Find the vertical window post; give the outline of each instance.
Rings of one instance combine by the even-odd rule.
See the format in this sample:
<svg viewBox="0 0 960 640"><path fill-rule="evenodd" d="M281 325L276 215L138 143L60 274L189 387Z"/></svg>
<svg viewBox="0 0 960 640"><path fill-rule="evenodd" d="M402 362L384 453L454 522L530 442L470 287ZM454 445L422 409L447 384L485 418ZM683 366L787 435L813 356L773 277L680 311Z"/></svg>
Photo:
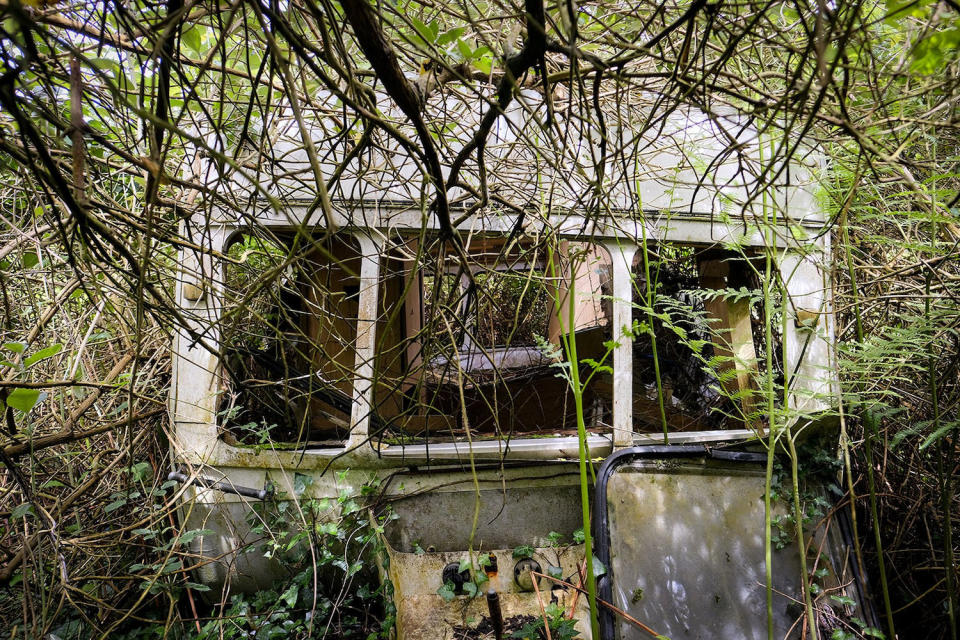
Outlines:
<svg viewBox="0 0 960 640"><path fill-rule="evenodd" d="M382 241L365 234L356 234L356 239L361 251L361 260L355 357L353 395L353 402L351 410L349 448L357 448L368 439L370 419L374 403L374 372L380 267L381 261Z"/></svg>
<svg viewBox="0 0 960 640"><path fill-rule="evenodd" d="M606 246L610 254L612 266L612 286L613 294L611 335L616 344L613 351L613 436L615 449L633 445L633 371L632 336L631 338L633 289L632 282L632 266L637 247L633 245L623 245L618 242L606 242Z"/></svg>

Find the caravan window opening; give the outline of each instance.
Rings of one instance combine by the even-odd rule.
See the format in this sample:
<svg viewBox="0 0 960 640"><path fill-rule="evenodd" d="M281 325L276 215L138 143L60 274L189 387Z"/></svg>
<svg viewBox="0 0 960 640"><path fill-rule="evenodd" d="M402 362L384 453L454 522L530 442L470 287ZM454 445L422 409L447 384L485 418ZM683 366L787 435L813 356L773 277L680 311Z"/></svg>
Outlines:
<svg viewBox="0 0 960 640"><path fill-rule="evenodd" d="M354 346L357 332L359 282L357 248L348 238L338 237L306 243L284 234L269 236L244 233L237 234L225 252L230 259L223 267L223 322L220 363L223 386L219 410L221 433L227 442L249 445L262 445L279 442L309 442L316 446L342 446L349 432L354 382Z"/></svg>
<svg viewBox="0 0 960 640"><path fill-rule="evenodd" d="M473 238L478 250L468 252L473 300L466 302L469 278L428 250L410 253L411 236L377 240L362 251L351 230L290 254L294 235L279 231L228 245L229 255L243 266L223 264L223 335L218 425L224 442L233 445L342 450L363 444L383 453L390 448L465 441L468 427L477 442L551 438L559 442L576 434L576 421L568 385L555 366L568 360L562 339L568 322L569 289L574 289L575 323L582 378L592 377L587 361L602 362L585 391L587 429L622 446L663 434L659 396L662 392L668 432L682 441L750 435L763 430L767 416L744 408L743 400L756 394L765 375L762 311L755 284L743 279L753 258L748 250L734 253L714 245L653 241L648 246L652 277L657 283L654 326L662 369L659 390L652 374L650 340L637 326L646 322L645 275L637 240L562 241L551 266L542 251L523 256L537 245L522 239L505 252L502 236ZM749 294L748 312L740 311L739 342L731 341L731 327L715 325L732 303L711 291L745 289ZM447 321L430 320L431 291L446 279L447 304L441 305ZM268 315L263 303L251 304L254 313L242 320L233 307L244 300L243 286L274 306ZM281 362L281 373L270 376L237 369L238 355L261 366ZM774 385L782 385L780 320L775 317ZM495 316L498 306L514 312L504 328L488 320L485 334L482 315ZM358 353L359 326L375 337L366 357ZM273 278L272 289L247 271L257 264ZM376 281L373 309L364 317L359 306ZM372 250L378 257L361 282L361 265ZM743 359L737 349L752 342L753 357ZM616 277L626 278L627 288L614 295ZM447 326L460 331L460 344L451 343ZM700 378L694 394L682 374ZM690 353L690 343L704 343L699 353ZM658 318L665 314L680 319L666 324ZM687 334L684 342L675 340L678 328ZM622 329L633 324L633 334L625 336ZM285 329L269 318L283 318ZM618 273L618 261L630 266Z"/></svg>
<svg viewBox="0 0 960 640"><path fill-rule="evenodd" d="M680 433L751 428L758 429L767 421L757 396L765 384L764 315L761 290L755 272L758 266L749 253L670 243L655 243L649 247L646 268L640 251L633 262L632 321L643 329L634 336L632 345L633 405L633 431L637 433L662 433L665 422L667 431ZM774 317L772 350L775 384L783 382L780 367L780 324ZM653 300L652 308L647 305L648 297ZM651 284L645 280L649 269Z"/></svg>
<svg viewBox="0 0 960 640"><path fill-rule="evenodd" d="M394 249L382 248L377 275L377 305L372 317L364 317L359 307L364 288L360 278L360 248L347 237L332 237L297 252L291 235L267 239L240 233L226 252L234 260L224 263L224 326L221 365L224 386L220 406L221 435L228 444L343 448L357 432L356 389L371 386L370 409L361 416L371 437L382 443L460 440L469 428L480 440L540 436L569 436L577 430L573 399L565 379L557 375L559 333L554 309L563 286L547 276L544 260L534 256L525 260L512 253L501 263L485 241L469 274L452 283L457 270L444 267L440 278L454 302L436 311L449 317L429 319L429 276ZM581 357L602 360L602 343L609 339L610 326L597 295L584 290L580 306L591 309L578 325ZM597 432L609 432L610 406L590 388L585 390L589 427ZM373 324L375 339L372 371L365 377L356 370L359 327ZM449 333L453 325L463 332L451 361ZM282 328L269 319L273 317L286 319Z"/></svg>
<svg viewBox="0 0 960 640"><path fill-rule="evenodd" d="M555 318L558 292L564 288L548 272L544 250L528 238L507 245L503 237L472 238L465 251L470 262L463 267L455 257L439 259L433 254L420 265L422 330L416 335L408 331L406 339L417 343L416 349L422 356L422 367L408 372L408 379L415 380L414 401L405 414L397 417L400 434L393 434L391 443L437 442L464 439L468 427L474 439L507 439L531 436L568 436L576 431L573 397L557 366L563 357ZM593 398L592 389L587 391L590 429L609 432L609 407L604 411L601 400ZM609 321L602 329L609 336Z"/></svg>

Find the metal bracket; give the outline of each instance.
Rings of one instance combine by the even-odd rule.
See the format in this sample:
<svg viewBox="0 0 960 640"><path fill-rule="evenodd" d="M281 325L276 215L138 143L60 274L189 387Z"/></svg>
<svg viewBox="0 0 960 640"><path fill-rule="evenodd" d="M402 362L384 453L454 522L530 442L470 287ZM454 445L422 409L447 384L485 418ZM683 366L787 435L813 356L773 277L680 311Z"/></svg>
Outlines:
<svg viewBox="0 0 960 640"><path fill-rule="evenodd" d="M193 484L225 493L233 494L260 500L264 500L272 494L272 491L267 489L256 489L234 485L230 483L197 476L190 476L184 473L177 471L173 471L168 474L167 479L189 485Z"/></svg>

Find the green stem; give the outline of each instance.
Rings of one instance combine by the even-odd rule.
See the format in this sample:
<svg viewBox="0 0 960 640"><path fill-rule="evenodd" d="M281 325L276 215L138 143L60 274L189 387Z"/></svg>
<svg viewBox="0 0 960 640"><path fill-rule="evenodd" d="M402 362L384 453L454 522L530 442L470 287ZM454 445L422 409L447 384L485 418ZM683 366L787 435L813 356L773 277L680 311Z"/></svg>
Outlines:
<svg viewBox="0 0 960 640"><path fill-rule="evenodd" d="M571 265L571 275L568 291L568 322L567 333L562 339L566 343L568 356L570 361L570 385L573 393L577 423L580 485L584 541L585 567L590 615L590 621L593 638L600 638L599 629L596 583L593 560L590 510L588 469L589 453L583 407L583 388L580 382L575 328L576 314L576 280L574 276L576 269Z"/></svg>
<svg viewBox="0 0 960 640"><path fill-rule="evenodd" d="M807 619L812 640L817 640L817 629L810 589L806 558L806 548L803 527L803 511L800 496L800 488L798 476L798 461L794 438L791 436L786 439L788 444L791 461L791 475L793 487L795 528L800 550L800 558L802 581L802 590Z"/></svg>
<svg viewBox="0 0 960 640"><path fill-rule="evenodd" d="M645 297L647 309L646 315L650 333L652 354L657 392L658 404L664 440L664 444L669 444L668 424L666 419L662 381L659 362L653 312L653 305L655 301L655 286L651 280L646 228L645 223L641 225L642 233L642 255L646 286Z"/></svg>
<svg viewBox="0 0 960 640"><path fill-rule="evenodd" d="M772 481L777 440L775 394L773 372L772 346L773 342L772 327L773 308L771 296L770 285L773 274L773 252L775 248L776 235L772 233L766 191L762 195L762 205L765 239L765 261L762 293L764 306L765 356L766 375L765 384L765 394L767 402L768 436L764 499L765 598L768 640L774 640L773 589L772 526ZM764 147L761 143L759 147L762 160ZM777 220L774 212L773 224Z"/></svg>

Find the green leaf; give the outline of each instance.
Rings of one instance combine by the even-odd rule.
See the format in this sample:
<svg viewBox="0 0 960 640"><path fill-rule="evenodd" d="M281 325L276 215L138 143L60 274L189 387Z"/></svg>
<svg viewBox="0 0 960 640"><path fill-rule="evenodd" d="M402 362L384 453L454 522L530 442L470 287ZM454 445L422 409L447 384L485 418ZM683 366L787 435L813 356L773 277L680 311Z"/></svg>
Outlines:
<svg viewBox="0 0 960 640"><path fill-rule="evenodd" d="M92 66L98 69L103 70L115 70L118 66L117 62L108 58L101 58L90 58L89 61Z"/></svg>
<svg viewBox="0 0 960 640"><path fill-rule="evenodd" d="M851 598L847 596L843 596L831 595L830 598L835 602L842 605L846 606L855 607L857 602Z"/></svg>
<svg viewBox="0 0 960 640"><path fill-rule="evenodd" d="M130 470L132 477L135 481L145 481L153 475L153 469L149 462L142 461L135 464L130 468Z"/></svg>
<svg viewBox="0 0 960 640"><path fill-rule="evenodd" d="M291 608L295 606L296 604L299 591L299 587L297 584L293 584L281 595L281 599Z"/></svg>
<svg viewBox="0 0 960 640"><path fill-rule="evenodd" d="M39 259L38 255L34 252L24 252L21 258L22 266L27 269L33 268L39 263Z"/></svg>
<svg viewBox="0 0 960 640"><path fill-rule="evenodd" d="M211 588L207 585L198 583L191 582L187 582L186 585L188 589L199 592L203 592L210 591Z"/></svg>
<svg viewBox="0 0 960 640"><path fill-rule="evenodd" d="M189 49L198 54L202 53L202 28L196 25L192 25L183 31L181 37L182 41Z"/></svg>
<svg viewBox="0 0 960 640"><path fill-rule="evenodd" d="M472 64L475 68L482 73L488 75L492 72L492 67L493 61L491 56L484 56L473 60Z"/></svg>
<svg viewBox="0 0 960 640"><path fill-rule="evenodd" d="M472 51L469 45L462 40L457 40L457 48L464 60L469 60L472 56Z"/></svg>
<svg viewBox="0 0 960 640"><path fill-rule="evenodd" d="M28 515L33 515L33 508L31 503L27 502L19 505L12 510L11 515L11 519L15 520L19 519L24 518Z"/></svg>
<svg viewBox="0 0 960 640"><path fill-rule="evenodd" d="M215 534L214 530L204 529L195 529L184 532L181 536L179 540L181 544L188 544L198 536L207 536Z"/></svg>
<svg viewBox="0 0 960 640"><path fill-rule="evenodd" d="M533 547L529 545L522 545L514 548L512 555L514 559L521 559L533 557L534 551Z"/></svg>
<svg viewBox="0 0 960 640"><path fill-rule="evenodd" d="M437 38L437 46L443 46L460 38L465 31L464 27L458 27L446 31Z"/></svg>
<svg viewBox="0 0 960 640"><path fill-rule="evenodd" d="M304 493L313 483L313 477L307 474L295 473L293 487L295 497L301 497Z"/></svg>
<svg viewBox="0 0 960 640"><path fill-rule="evenodd" d="M10 342L4 344L3 347L8 350L15 353L19 354L23 353L27 346L26 343L20 342Z"/></svg>
<svg viewBox="0 0 960 640"><path fill-rule="evenodd" d="M7 395L6 404L11 407L26 413L33 409L35 405L47 397L47 393L36 389L32 389L16 388Z"/></svg>
<svg viewBox="0 0 960 640"><path fill-rule="evenodd" d="M437 590L437 594L441 596L445 602L451 602L455 597L455 587L452 581L447 581Z"/></svg>
<svg viewBox="0 0 960 640"><path fill-rule="evenodd" d="M58 343L40 350L28 357L23 362L24 366L28 367L43 360L54 356L61 352L63 348L62 344Z"/></svg>
<svg viewBox="0 0 960 640"><path fill-rule="evenodd" d="M936 30L918 43L914 49L913 54L912 68L920 73L929 74L940 72L947 62L955 58L957 49L960 44L960 28Z"/></svg>
<svg viewBox="0 0 960 640"><path fill-rule="evenodd" d="M472 598L476 596L478 592L478 588L476 584L471 581L467 581L469 582L464 583L463 588L466 594L467 595Z"/></svg>
<svg viewBox="0 0 960 640"><path fill-rule="evenodd" d="M169 559L163 569L161 574L167 574L175 572L181 570L183 565L181 560L177 559Z"/></svg>
<svg viewBox="0 0 960 640"><path fill-rule="evenodd" d="M434 42L435 34L433 34L431 28L415 17L411 17L411 22L419 35L426 43L430 43Z"/></svg>
<svg viewBox="0 0 960 640"><path fill-rule="evenodd" d="M937 442L946 435L953 432L957 427L959 423L956 421L949 421L936 430L924 439L919 448L921 451L933 444Z"/></svg>

